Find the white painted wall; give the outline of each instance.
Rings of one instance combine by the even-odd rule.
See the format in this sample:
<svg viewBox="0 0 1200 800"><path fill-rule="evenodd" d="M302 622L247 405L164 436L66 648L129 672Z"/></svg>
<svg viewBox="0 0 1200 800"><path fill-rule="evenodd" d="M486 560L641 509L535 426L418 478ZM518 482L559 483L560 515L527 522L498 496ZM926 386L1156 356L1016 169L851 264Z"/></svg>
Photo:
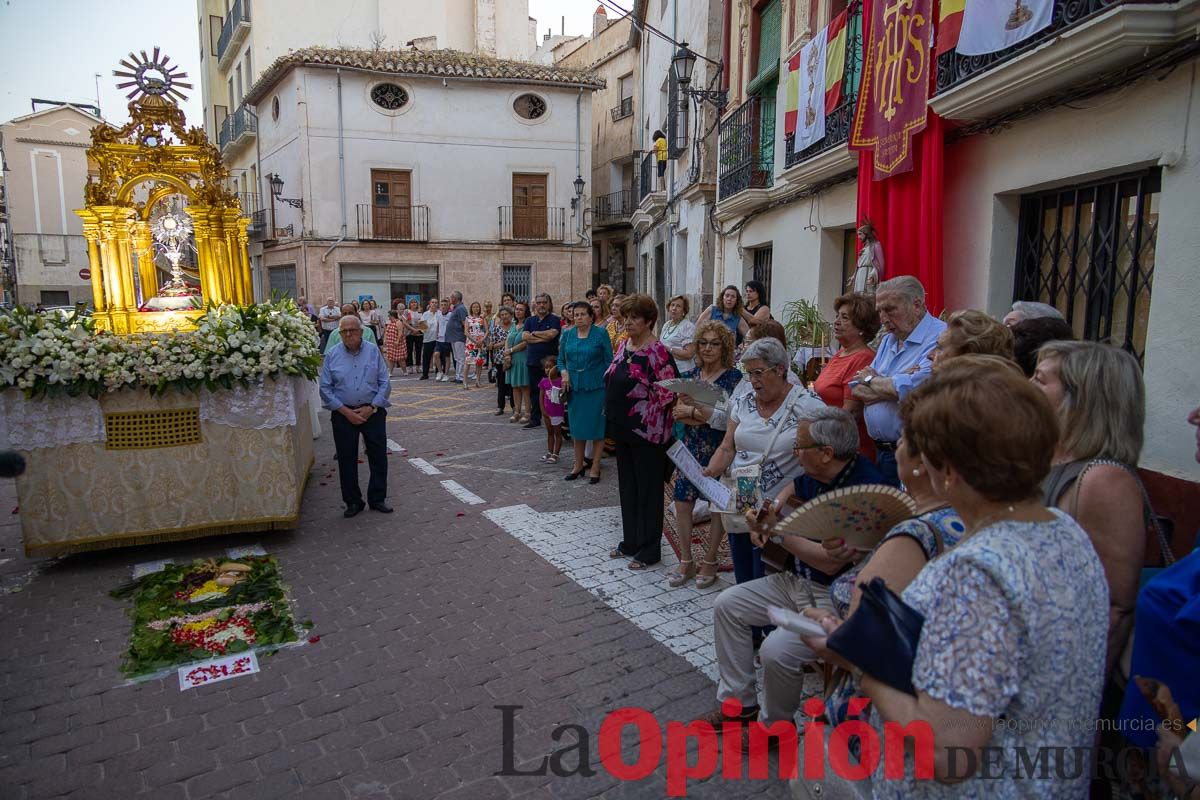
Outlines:
<svg viewBox="0 0 1200 800"><path fill-rule="evenodd" d="M1200 88L1193 83L1198 67L1194 61L1159 81L1147 80L1108 95L1038 115L999 134L974 136L946 150L944 254L947 308L977 307L998 315L1010 305L1015 271L1018 197L1023 193L1139 169L1165 160L1177 163L1163 169L1157 248L1144 373L1147 390L1147 433L1142 466L1194 480L1200 477L1193 455L1196 446L1183 419L1200 403L1200 377L1196 352L1196 321L1200 316L1200 285L1197 281L1197 257L1200 247L1200 107Z"/></svg>
<svg viewBox="0 0 1200 800"><path fill-rule="evenodd" d="M436 240L497 240L499 206L511 206L511 177L514 172L548 173L548 207L567 207L567 229L573 230L569 207L576 170L576 90L469 81L447 81L342 72L347 219L351 237L355 236L355 206L371 202L370 169L412 169L413 203L430 207L430 238ZM285 181L283 196L304 198L303 228L319 237L336 238L340 231L336 72L330 69L305 68L292 71L260 105L260 143L264 173L277 172ZM369 100L370 87L383 80L397 81L409 91L410 104L399 113L384 112ZM535 123L518 117L511 107L514 99L531 90L547 100L548 113ZM590 176L590 125L580 126L582 173ZM278 226L301 225L301 212L276 204ZM279 123L270 121L271 95L281 98ZM590 102L586 92L582 99L585 111Z"/></svg>
<svg viewBox="0 0 1200 800"><path fill-rule="evenodd" d="M772 245L772 282L770 304L774 317L782 321L782 309L787 302L799 299L816 299L828 316L832 316L833 301L841 292L842 249L843 231L855 225L856 191L854 181L831 188L819 196L819 214L816 205L818 199L796 202L756 217L737 234L724 238L724 274L717 277L718 288L731 284L743 287L752 277L753 249ZM811 223L816 230L807 229Z"/></svg>

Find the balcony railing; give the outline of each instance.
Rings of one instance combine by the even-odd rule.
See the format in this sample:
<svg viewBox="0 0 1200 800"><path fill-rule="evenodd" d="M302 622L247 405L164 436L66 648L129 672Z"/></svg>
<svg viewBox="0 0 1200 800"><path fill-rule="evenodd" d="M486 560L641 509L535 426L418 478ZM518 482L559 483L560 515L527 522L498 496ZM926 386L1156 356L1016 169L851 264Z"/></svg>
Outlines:
<svg viewBox="0 0 1200 800"><path fill-rule="evenodd" d="M656 156L653 150L645 153L641 160L639 169L637 202L640 203L647 196L657 189L656 162Z"/></svg>
<svg viewBox="0 0 1200 800"><path fill-rule="evenodd" d="M632 189L626 189L593 198L593 225L600 225L612 224L627 221L636 207L634 200L634 194Z"/></svg>
<svg viewBox="0 0 1200 800"><path fill-rule="evenodd" d="M262 207L259 194L250 192L241 192L237 194L242 216L252 217L254 213L260 211Z"/></svg>
<svg viewBox="0 0 1200 800"><path fill-rule="evenodd" d="M424 205L387 207L360 203L357 207L357 228L359 240L380 240L425 242L429 240L429 207Z"/></svg>
<svg viewBox="0 0 1200 800"><path fill-rule="evenodd" d="M611 120L615 122L626 117L632 116L633 112L633 97L622 98L620 105L611 109Z"/></svg>
<svg viewBox="0 0 1200 800"><path fill-rule="evenodd" d="M785 168L789 168L845 143L854 118L858 87L862 65L862 42L861 3L855 1L850 4L850 13L846 28L847 37L840 103L831 110L827 110L824 137L798 152L794 152L795 133L788 134L785 139Z"/></svg>
<svg viewBox="0 0 1200 800"><path fill-rule="evenodd" d="M218 146L223 151L227 148L241 141L243 137L249 137L256 136L257 130L257 118L243 105L236 110L232 115L226 117L221 126L218 136Z"/></svg>
<svg viewBox="0 0 1200 800"><path fill-rule="evenodd" d="M1055 39L1065 32L1116 6L1140 0L1054 0L1051 22L1047 27L1010 48L990 54L975 56L960 55L954 49L943 53L937 59L936 93L941 94L1000 64L1035 48L1047 41Z"/></svg>
<svg viewBox="0 0 1200 800"><path fill-rule="evenodd" d="M720 167L718 201L750 188L767 188L773 184L774 157L775 99L753 96L721 122L718 146Z"/></svg>
<svg viewBox="0 0 1200 800"><path fill-rule="evenodd" d="M248 237L250 241L264 241L267 237L267 215L265 209L260 209L250 213L251 222L247 229Z"/></svg>
<svg viewBox="0 0 1200 800"><path fill-rule="evenodd" d="M521 206L499 206L498 210L499 222L499 238L503 241L532 241L561 242L565 239L566 223L565 209L561 207Z"/></svg>
<svg viewBox="0 0 1200 800"><path fill-rule="evenodd" d="M250 20L250 0L236 0L223 24L221 33L218 39L217 56L219 62L224 59L231 46L235 44L235 39L240 42L248 28Z"/></svg>

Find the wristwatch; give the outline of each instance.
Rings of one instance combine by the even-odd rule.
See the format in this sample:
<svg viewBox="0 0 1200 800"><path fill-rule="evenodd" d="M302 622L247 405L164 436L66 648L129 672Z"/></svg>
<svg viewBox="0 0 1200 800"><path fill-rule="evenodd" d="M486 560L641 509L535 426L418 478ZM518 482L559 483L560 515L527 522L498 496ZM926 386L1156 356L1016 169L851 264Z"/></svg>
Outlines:
<svg viewBox="0 0 1200 800"><path fill-rule="evenodd" d="M872 374L869 374L860 379L863 384L869 385L876 375Z"/></svg>

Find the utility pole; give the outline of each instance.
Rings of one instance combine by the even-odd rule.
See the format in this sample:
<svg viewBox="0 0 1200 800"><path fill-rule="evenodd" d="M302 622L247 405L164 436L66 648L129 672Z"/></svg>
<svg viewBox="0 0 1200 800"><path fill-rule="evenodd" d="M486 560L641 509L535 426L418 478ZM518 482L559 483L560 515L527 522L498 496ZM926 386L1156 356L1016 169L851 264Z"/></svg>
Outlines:
<svg viewBox="0 0 1200 800"><path fill-rule="evenodd" d="M103 117L100 110L100 83L101 73L94 73L95 88L96 96L96 102L97 116Z"/></svg>

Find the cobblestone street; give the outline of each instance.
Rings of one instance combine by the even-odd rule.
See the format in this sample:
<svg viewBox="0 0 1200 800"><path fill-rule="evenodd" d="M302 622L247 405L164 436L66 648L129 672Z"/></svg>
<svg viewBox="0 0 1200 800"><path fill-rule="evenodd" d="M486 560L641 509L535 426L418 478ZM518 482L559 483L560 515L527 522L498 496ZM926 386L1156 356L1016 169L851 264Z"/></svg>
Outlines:
<svg viewBox="0 0 1200 800"><path fill-rule="evenodd" d="M543 466L544 436L494 416L494 389L467 392L453 384L396 377L389 419L389 500L397 513L343 519L326 413L299 529L286 533L231 536L38 560L23 558L13 482L0 485L7 505L0 533L0 624L4 669L0 692L0 797L161 798L244 797L366 798L665 797L665 761L645 780L621 783L600 766L598 734L604 714L626 705L648 709L660 723L689 720L714 706L711 606L720 588L666 590L664 573L675 560L665 542L663 567L638 575L605 557L619 536L615 463L607 459L601 484L561 481L571 462ZM260 658L261 673L181 692L176 673L128 685L118 670L130 631L126 603L108 596L140 562L219 556L228 548L258 544L277 558L298 620L312 620L311 640ZM552 734L560 724L580 725L587 732L592 776L495 775L505 767L502 706L517 706L511 750L517 771L533 772L548 754L576 745L576 730ZM690 797L787 796L781 781L715 779L688 784ZM572 748L561 763L573 769L579 752Z"/></svg>

